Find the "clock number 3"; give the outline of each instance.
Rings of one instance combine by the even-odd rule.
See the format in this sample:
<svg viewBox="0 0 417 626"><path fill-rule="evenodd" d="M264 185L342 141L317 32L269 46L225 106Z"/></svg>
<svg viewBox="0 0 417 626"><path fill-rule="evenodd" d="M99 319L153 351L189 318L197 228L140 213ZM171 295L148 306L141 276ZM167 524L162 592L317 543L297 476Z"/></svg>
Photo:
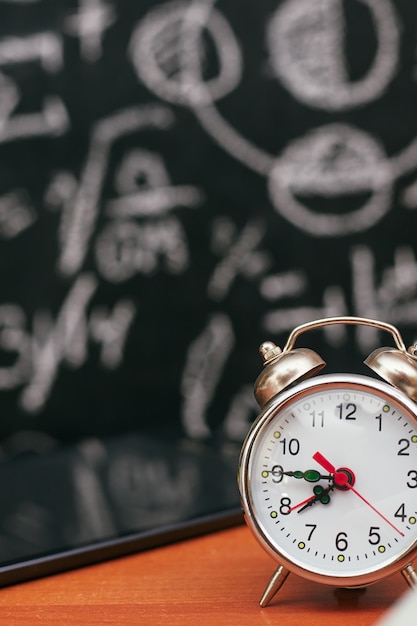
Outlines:
<svg viewBox="0 0 417 626"><path fill-rule="evenodd" d="M409 481L406 483L409 488L417 488L417 471L415 470L410 470L407 474L408 478L409 476Z"/></svg>

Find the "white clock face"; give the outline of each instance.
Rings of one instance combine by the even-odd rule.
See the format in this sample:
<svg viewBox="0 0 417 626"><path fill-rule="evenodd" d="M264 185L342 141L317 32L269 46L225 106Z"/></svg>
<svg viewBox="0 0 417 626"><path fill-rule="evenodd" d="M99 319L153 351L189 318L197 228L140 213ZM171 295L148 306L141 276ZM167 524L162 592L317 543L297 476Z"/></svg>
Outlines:
<svg viewBox="0 0 417 626"><path fill-rule="evenodd" d="M240 487L246 516L262 543L282 562L299 573L328 576L332 585L342 578L358 577L379 579L382 569L397 561L413 546L417 538L417 423L415 417L417 406L388 385L362 376L341 376L329 375L315 378L284 394L268 407L249 435L241 460Z"/></svg>

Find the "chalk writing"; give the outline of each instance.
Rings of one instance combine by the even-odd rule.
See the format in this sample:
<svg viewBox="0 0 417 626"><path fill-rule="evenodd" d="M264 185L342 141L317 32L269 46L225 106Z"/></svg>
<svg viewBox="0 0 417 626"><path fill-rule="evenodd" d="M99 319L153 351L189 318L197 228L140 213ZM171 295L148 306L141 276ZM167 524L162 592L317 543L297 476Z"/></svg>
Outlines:
<svg viewBox="0 0 417 626"><path fill-rule="evenodd" d="M93 310L89 323L87 317L87 308L97 288L97 280L91 275L81 275L75 282L62 306L55 322L48 311L40 311L35 314L33 321L33 336L29 334L24 313L19 307L12 305L3 305L0 309L0 347L8 352L16 354L14 364L0 369L0 388L9 389L24 384L20 399L23 408L30 413L39 411L47 400L62 361L74 368L80 367L87 358L87 342L90 337L102 346L101 360L104 366L115 368L120 362L127 333L136 313L134 305L128 301L117 303L112 313L103 307Z"/></svg>
<svg viewBox="0 0 417 626"><path fill-rule="evenodd" d="M136 130L150 126L163 129L169 127L173 120L171 113L167 109L157 106L141 108L137 107L118 112L106 119L97 122L93 130L89 151L79 187L75 197L71 199L64 208L60 229L60 237L61 251L58 263L60 271L64 274L73 275L81 266L85 257L98 214L100 196L106 173L112 145L117 139Z"/></svg>
<svg viewBox="0 0 417 626"><path fill-rule="evenodd" d="M86 61L91 63L95 62L101 57L102 51L102 39L105 32L116 20L115 12L113 6L101 0L80 0L80 7L79 12L68 17L65 22L65 31L72 35L79 37L80 43L81 55Z"/></svg>
<svg viewBox="0 0 417 626"><path fill-rule="evenodd" d="M0 68L0 248L3 291L0 306L0 388L32 426L61 419L47 413L63 370L92 370L100 378L100 367L120 385L115 393L123 403L126 383L133 398L141 397L137 425L167 411L163 396L148 387L157 370L173 410L172 420L192 439L208 438L216 429L232 441L242 437L255 410L250 390L258 341L266 337L277 341L294 326L315 317L350 314L381 318L403 327L410 337L417 333L417 265L413 234L417 217L417 140L415 72L405 51L415 47L417 19L414 9L386 0L357 0L348 5L340 0L269 0L255 11L249 3L239 13L231 0L203 0L132 3L109 0L78 0L61 7L40 0L0 0ZM367 353L380 339L378 332L330 326L322 337L331 348ZM88 482L88 461L76 480ZM168 340L170 366L161 358ZM79 508L89 497L86 489Z"/></svg>

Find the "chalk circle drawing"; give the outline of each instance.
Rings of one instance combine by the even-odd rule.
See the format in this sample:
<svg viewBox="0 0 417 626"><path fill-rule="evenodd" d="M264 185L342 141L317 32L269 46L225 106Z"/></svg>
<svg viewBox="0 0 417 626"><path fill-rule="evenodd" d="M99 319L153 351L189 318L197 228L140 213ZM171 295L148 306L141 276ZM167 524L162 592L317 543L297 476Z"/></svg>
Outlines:
<svg viewBox="0 0 417 626"><path fill-rule="evenodd" d="M173 2L160 6L146 15L134 32L130 45L130 52L132 60L139 77L155 94L172 103L190 105L209 103L222 97L234 89L240 82L242 70L241 53L234 34L223 16L216 10L211 11L206 23L196 28L195 23L188 13L192 5L181 2ZM210 38L218 57L219 74L204 81L200 76L197 81L188 68L191 61L198 63L199 70L203 69L205 52L204 41L206 37Z"/></svg>
<svg viewBox="0 0 417 626"><path fill-rule="evenodd" d="M413 140L401 153L388 158L379 142L365 131L343 124L332 124L319 128L287 145L279 156L271 154L249 141L223 117L215 103L238 86L242 76L242 55L240 45L227 21L214 6L216 0L194 0L186 4L182 2L166 3L149 12L134 30L129 49L132 63L140 80L154 93L170 102L190 107L209 136L230 155L267 179L270 199L278 213L302 231L317 237L342 236L367 230L378 222L389 210L393 184L398 177L417 167L417 139ZM330 111L346 109L362 105L380 96L392 78L398 65L398 22L390 0L357 0L368 8L375 28L377 47L374 59L366 75L360 80L349 82L343 54L343 36L345 25L342 3L337 0L319 0L311 4L305 0L288 0L278 7L266 27L266 41L276 75L299 100ZM217 49L218 76L207 81L204 77L205 48L208 33ZM362 198L362 206L340 213L338 199L352 194ZM334 208L326 209L309 206L308 195L335 199ZM297 44L301 31L306 29L309 43Z"/></svg>
<svg viewBox="0 0 417 626"><path fill-rule="evenodd" d="M238 160L262 175L268 174L274 163L274 158L248 141L225 120L214 106L214 102L232 92L240 84L243 68L242 53L236 36L224 17L213 5L216 0L194 0L190 2L169 2L149 11L133 31L129 47L130 59L138 77L154 94L171 103L190 107L207 133L223 148ZM204 79L204 61L207 54L206 49L209 41L216 54L218 71L216 76Z"/></svg>
<svg viewBox="0 0 417 626"><path fill-rule="evenodd" d="M360 80L350 81L346 67L344 49L344 35L346 28L342 0L287 0L276 12L268 24L267 37L271 67L284 85L297 99L311 106L329 110L344 110L372 101L381 95L393 77L397 68L399 49L399 30L395 14L389 0L357 0L368 8L374 27L377 44L376 54L366 74Z"/></svg>
<svg viewBox="0 0 417 626"><path fill-rule="evenodd" d="M334 236L364 231L379 221L389 211L393 178L389 162L380 144L368 134L343 124L337 124L319 128L290 144L278 160L269 177L269 190L271 199L282 215L299 228L313 235ZM324 213L314 212L308 208L308 196L334 199L334 212ZM339 211L341 197L361 196L363 194L371 196L358 208L344 213Z"/></svg>

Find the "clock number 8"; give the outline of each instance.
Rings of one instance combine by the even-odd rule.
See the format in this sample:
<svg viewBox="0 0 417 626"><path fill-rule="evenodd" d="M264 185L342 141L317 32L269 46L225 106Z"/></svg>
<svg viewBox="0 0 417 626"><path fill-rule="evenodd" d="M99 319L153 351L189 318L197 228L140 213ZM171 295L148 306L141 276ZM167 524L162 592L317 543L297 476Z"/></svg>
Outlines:
<svg viewBox="0 0 417 626"><path fill-rule="evenodd" d="M287 497L283 497L280 501L280 505L281 505L279 510L282 515L288 515L291 511L291 499Z"/></svg>

